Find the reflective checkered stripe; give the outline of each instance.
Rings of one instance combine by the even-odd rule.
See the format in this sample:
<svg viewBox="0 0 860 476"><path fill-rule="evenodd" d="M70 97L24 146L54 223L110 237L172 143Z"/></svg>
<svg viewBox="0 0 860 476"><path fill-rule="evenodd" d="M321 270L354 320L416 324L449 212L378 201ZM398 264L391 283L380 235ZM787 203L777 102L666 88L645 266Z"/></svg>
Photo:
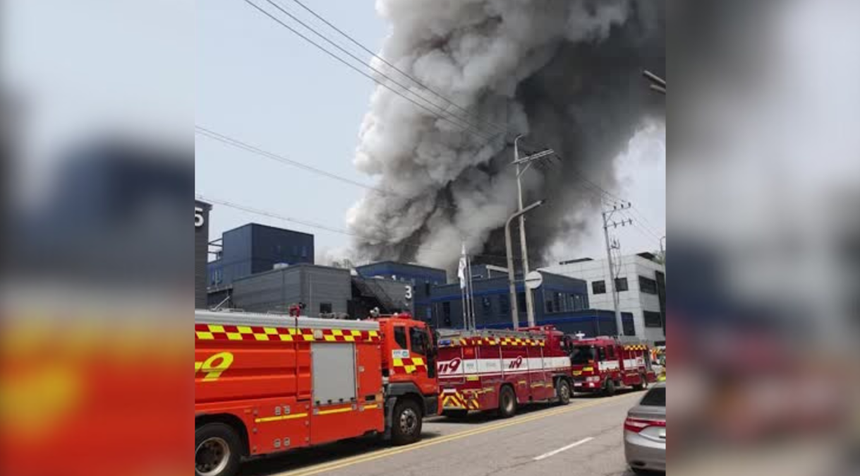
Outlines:
<svg viewBox="0 0 860 476"><path fill-rule="evenodd" d="M468 395L461 394L458 390L453 392L443 392L440 396L443 409L480 410L479 392Z"/></svg>
<svg viewBox="0 0 860 476"><path fill-rule="evenodd" d="M466 338L452 339L440 345L442 347L471 346L486 346L490 345L494 346L521 347L529 346L538 347L545 347L545 341L540 339L506 337L500 338L484 338L477 337L473 338Z"/></svg>
<svg viewBox="0 0 860 476"><path fill-rule="evenodd" d="M648 346L644 345L638 344L636 345L627 345L623 346L623 349L629 351L642 350L646 350Z"/></svg>
<svg viewBox="0 0 860 476"><path fill-rule="evenodd" d="M418 371L422 370L427 373L427 365L423 358L405 358L407 359L394 358L392 364L393 373L404 374L412 374Z"/></svg>
<svg viewBox="0 0 860 476"><path fill-rule="evenodd" d="M449 393L442 393L441 395L442 405L443 409L467 409L467 404L465 400L462 395L458 392L453 392Z"/></svg>
<svg viewBox="0 0 860 476"><path fill-rule="evenodd" d="M289 342L380 342L379 331L369 331L330 329L318 329L227 325L195 324L195 340L264 341Z"/></svg>

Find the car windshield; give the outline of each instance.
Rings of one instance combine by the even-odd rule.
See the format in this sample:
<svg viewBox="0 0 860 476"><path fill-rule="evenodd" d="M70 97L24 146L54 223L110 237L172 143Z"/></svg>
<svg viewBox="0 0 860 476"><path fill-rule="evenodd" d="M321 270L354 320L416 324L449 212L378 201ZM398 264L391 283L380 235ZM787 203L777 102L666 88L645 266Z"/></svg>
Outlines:
<svg viewBox="0 0 860 476"><path fill-rule="evenodd" d="M661 386L650 389L643 398L640 403L641 406L645 406L666 407L666 397L665 386Z"/></svg>
<svg viewBox="0 0 860 476"><path fill-rule="evenodd" d="M594 360L594 348L591 346L575 346L571 355L571 362L575 364L582 364L586 363L590 360Z"/></svg>

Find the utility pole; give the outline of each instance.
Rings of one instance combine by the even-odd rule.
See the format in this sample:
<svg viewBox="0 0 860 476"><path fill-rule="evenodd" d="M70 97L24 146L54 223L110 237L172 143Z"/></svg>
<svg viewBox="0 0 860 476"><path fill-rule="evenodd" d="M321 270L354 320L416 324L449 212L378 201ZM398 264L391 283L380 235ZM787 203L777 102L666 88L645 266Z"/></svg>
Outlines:
<svg viewBox="0 0 860 476"><path fill-rule="evenodd" d="M611 287L618 336L624 336L623 324L619 304L619 296L616 284L617 273L614 268L612 254L613 247L620 250L620 246L616 240L613 245L610 241L609 232L610 227L615 228L629 224L632 224L632 219L624 220L620 222L609 221L614 214L619 211L631 208L633 206L629 203L618 205L613 205L612 209L607 209L602 212L604 233L605 237L609 272L609 279Z"/></svg>
<svg viewBox="0 0 860 476"><path fill-rule="evenodd" d="M666 236L664 236L660 238L660 248L661 258L664 269L664 273L665 275L666 261L666 257L665 244Z"/></svg>
<svg viewBox="0 0 860 476"><path fill-rule="evenodd" d="M521 181L521 177L533 162L547 159L555 152L551 148L523 158L519 158L519 150L518 143L522 135L516 137L514 144L515 159L513 163L516 167L516 171L518 194L519 228L521 251L523 263L523 277L527 276L530 271L528 260L528 253L525 229L525 217L523 211L523 197ZM525 289L526 306L528 326L535 327L533 296L531 289Z"/></svg>
<svg viewBox="0 0 860 476"><path fill-rule="evenodd" d="M532 204L510 216L506 222L505 227L506 253L507 257L509 284L512 318L514 329L518 329L519 325L518 306L516 296L515 276L510 231L510 225L513 220L522 216L528 212L544 204L545 200L540 200ZM531 291L526 288L526 292Z"/></svg>

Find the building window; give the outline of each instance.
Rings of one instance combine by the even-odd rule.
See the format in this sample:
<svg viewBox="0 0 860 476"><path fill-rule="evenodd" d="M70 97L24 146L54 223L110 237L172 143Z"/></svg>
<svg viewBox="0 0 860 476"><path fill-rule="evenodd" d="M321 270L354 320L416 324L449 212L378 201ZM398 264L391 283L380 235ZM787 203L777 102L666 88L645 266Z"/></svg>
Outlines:
<svg viewBox="0 0 860 476"><path fill-rule="evenodd" d="M629 287L628 286L628 282L626 277L622 277L624 278L616 278L615 281L616 290L619 292L628 291Z"/></svg>
<svg viewBox="0 0 860 476"><path fill-rule="evenodd" d="M491 301L489 297L482 297L482 312L484 317L487 318L491 317L492 313L492 310Z"/></svg>
<svg viewBox="0 0 860 476"><path fill-rule="evenodd" d="M302 250L301 256L304 258L306 258L308 254L307 248L306 246L302 246L301 250Z"/></svg>
<svg viewBox="0 0 860 476"><path fill-rule="evenodd" d="M500 313L503 317L510 318L510 312L511 314L510 306L510 302L509 295L505 294L499 296L499 305Z"/></svg>
<svg viewBox="0 0 860 476"><path fill-rule="evenodd" d="M431 292L431 283L429 282L425 282L424 289L425 296L430 296Z"/></svg>
<svg viewBox="0 0 860 476"><path fill-rule="evenodd" d="M319 308L320 315L321 314L331 314L332 312L332 304L330 303L320 303Z"/></svg>
<svg viewBox="0 0 860 476"><path fill-rule="evenodd" d="M662 328L662 317L661 313L657 312L649 311L644 311L644 319L645 327L650 328Z"/></svg>
<svg viewBox="0 0 860 476"><path fill-rule="evenodd" d="M443 310L444 326L448 327L452 326L451 315L451 302L443 302Z"/></svg>
<svg viewBox="0 0 860 476"><path fill-rule="evenodd" d="M639 276L640 291L644 293L653 294L657 295L657 285L656 281L642 276Z"/></svg>
<svg viewBox="0 0 860 476"><path fill-rule="evenodd" d="M546 313L554 313L555 311L553 306L553 302L552 297L550 294L545 300L545 309Z"/></svg>
<svg viewBox="0 0 860 476"><path fill-rule="evenodd" d="M525 293L518 293L517 296L517 300L518 312L526 312L526 306Z"/></svg>
<svg viewBox="0 0 860 476"><path fill-rule="evenodd" d="M593 294L597 295L598 294L605 294L606 292L606 286L605 281L601 280L599 281L593 281L592 284L592 290Z"/></svg>
<svg viewBox="0 0 860 476"><path fill-rule="evenodd" d="M635 328L635 324L632 315L626 314L628 315L622 315L623 334L629 336L636 336Z"/></svg>

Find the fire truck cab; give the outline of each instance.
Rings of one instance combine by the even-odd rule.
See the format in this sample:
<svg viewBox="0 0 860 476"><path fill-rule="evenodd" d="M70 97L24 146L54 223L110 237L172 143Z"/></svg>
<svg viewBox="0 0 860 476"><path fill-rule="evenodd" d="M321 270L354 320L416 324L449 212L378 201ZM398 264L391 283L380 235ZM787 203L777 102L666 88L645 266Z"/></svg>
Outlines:
<svg viewBox="0 0 860 476"><path fill-rule="evenodd" d="M613 395L619 387L631 387L642 390L648 383L656 382L656 374L652 368L649 348L646 343L633 339L620 340L614 337L604 337L577 339L573 341L570 357L573 370L574 390L580 392L595 393L600 392L606 395Z"/></svg>
<svg viewBox="0 0 860 476"><path fill-rule="evenodd" d="M439 413L433 338L426 324L403 314L359 321L231 312L195 311L195 456L196 476L233 476L238 472L241 459L367 435L382 435L396 444L409 444L421 438L422 417Z"/></svg>

